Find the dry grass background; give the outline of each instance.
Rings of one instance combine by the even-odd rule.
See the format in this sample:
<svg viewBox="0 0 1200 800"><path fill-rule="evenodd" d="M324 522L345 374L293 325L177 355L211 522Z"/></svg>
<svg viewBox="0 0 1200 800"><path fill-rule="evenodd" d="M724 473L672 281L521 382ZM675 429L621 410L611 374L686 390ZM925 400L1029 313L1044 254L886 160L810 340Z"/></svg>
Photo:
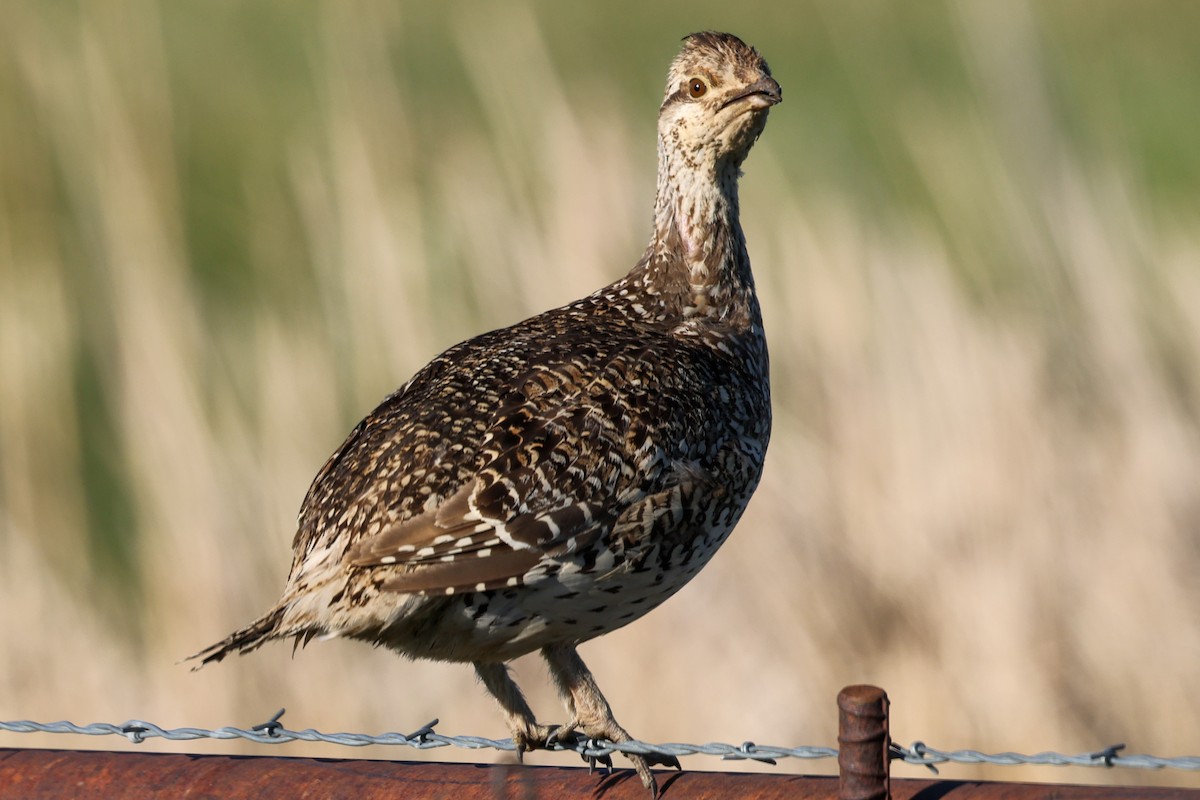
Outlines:
<svg viewBox="0 0 1200 800"><path fill-rule="evenodd" d="M192 674L175 662L268 608L283 583L296 510L312 475L360 415L446 345L579 296L622 273L641 254L653 191L653 116L678 36L702 27L730 28L764 50L786 92L748 166L742 204L772 349L777 425L763 486L730 544L693 584L649 618L583 648L624 725L646 740L833 744L835 691L849 682L878 682L892 694L894 736L954 748L1083 751L1123 740L1135 752L1175 755L1200 751L1200 430L1200 270L1197 5L1162 3L809 4L731 12L718 3L592 6L358 3L165 4L126 0L104 4L6 4L0 12L0 648L0 719L150 720L166 726L252 725L286 705L291 726L372 732L411 729L438 715L446 732L504 736L503 723L466 667L407 662L354 644L313 645L293 659L284 645ZM1194 782L1189 776L1004 769L985 774L1006 779ZM519 675L546 719L560 712L536 661L518 662ZM9 736L3 745L122 748L119 742ZM297 745L269 752L413 758L409 751L342 752ZM237 746L203 742L176 749L224 752ZM479 758L441 749L432 758Z"/></svg>

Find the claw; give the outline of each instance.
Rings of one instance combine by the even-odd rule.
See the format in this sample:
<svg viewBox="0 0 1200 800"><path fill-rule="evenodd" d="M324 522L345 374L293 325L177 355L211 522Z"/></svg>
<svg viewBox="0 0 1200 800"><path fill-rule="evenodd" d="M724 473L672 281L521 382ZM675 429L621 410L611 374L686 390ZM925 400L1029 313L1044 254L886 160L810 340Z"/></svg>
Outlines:
<svg viewBox="0 0 1200 800"><path fill-rule="evenodd" d="M642 782L643 786L651 792L652 800L657 800L660 796L659 788L646 759L639 755L627 754L627 757L634 765L635 770Z"/></svg>
<svg viewBox="0 0 1200 800"><path fill-rule="evenodd" d="M574 729L572 725L563 726L553 724L548 726L548 732L544 740L543 745L544 749L550 749L554 746L564 744L566 738L572 734Z"/></svg>
<svg viewBox="0 0 1200 800"><path fill-rule="evenodd" d="M523 753L540 749L548 749L550 740L558 726L546 726L535 723L522 724L513 726L512 736L518 761L523 763Z"/></svg>
<svg viewBox="0 0 1200 800"><path fill-rule="evenodd" d="M602 755L600 756L583 756L583 759L589 763L589 774L594 774L597 762L604 766L606 775L610 775L613 770L613 763L611 755Z"/></svg>

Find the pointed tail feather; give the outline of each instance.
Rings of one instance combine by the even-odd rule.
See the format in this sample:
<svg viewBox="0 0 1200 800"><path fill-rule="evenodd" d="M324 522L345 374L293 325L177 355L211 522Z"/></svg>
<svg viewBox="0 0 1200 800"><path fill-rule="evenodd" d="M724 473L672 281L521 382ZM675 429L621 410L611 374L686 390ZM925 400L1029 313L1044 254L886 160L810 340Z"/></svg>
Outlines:
<svg viewBox="0 0 1200 800"><path fill-rule="evenodd" d="M187 661L200 659L200 663L193 667L193 671L198 670L207 664L220 661L232 653L244 654L253 651L268 641L290 635L278 629L286 607L278 606L259 619L222 640L185 659Z"/></svg>

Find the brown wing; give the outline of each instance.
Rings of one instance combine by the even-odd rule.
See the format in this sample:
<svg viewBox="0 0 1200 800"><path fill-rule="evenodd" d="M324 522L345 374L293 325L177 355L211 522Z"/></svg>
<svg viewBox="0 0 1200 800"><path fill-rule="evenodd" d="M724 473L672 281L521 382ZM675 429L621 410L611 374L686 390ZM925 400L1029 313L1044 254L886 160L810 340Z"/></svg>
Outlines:
<svg viewBox="0 0 1200 800"><path fill-rule="evenodd" d="M589 505L583 503L538 514L526 513L501 523L485 522L469 503L471 496L478 493L477 485L464 488L440 506L356 545L349 553L350 564L359 567L403 565L410 569L385 581L383 588L390 591L424 593L453 593L457 591L490 589L519 585L522 577L545 556L563 554L588 546L596 540L601 529L611 524L611 519L596 516ZM555 530L559 535L552 540L546 535Z"/></svg>
<svg viewBox="0 0 1200 800"><path fill-rule="evenodd" d="M488 432L494 456L458 491L414 517L357 544L348 553L349 564L361 568L402 565L409 568L386 580L384 588L395 592L436 593L491 589L519 585L524 575L546 557L561 557L593 546L626 507L645 496L644 484L628 486L633 471L625 463L629 431L621 431L585 406L562 408L549 417L541 417L527 404L512 404ZM640 454L652 471L660 461L656 448L648 447Z"/></svg>

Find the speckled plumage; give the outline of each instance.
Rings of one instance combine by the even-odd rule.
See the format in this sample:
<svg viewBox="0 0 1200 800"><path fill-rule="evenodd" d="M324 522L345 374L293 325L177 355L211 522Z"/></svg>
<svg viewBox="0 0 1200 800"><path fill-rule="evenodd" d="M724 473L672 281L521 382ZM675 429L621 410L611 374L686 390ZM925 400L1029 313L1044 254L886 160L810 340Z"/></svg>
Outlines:
<svg viewBox="0 0 1200 800"><path fill-rule="evenodd" d="M588 735L627 739L573 648L624 625L655 607L689 581L724 541L743 512L761 474L771 420L766 342L738 213L737 186L740 167L781 93L759 53L727 33L690 35L671 67L659 119L659 171L653 237L642 259L625 277L576 302L459 344L433 360L361 422L317 475L301 508L290 577L279 604L263 618L197 655L205 664L278 638L349 637L385 646L412 657L472 662L509 717L514 735L524 747L542 742L552 730L537 724L502 662L541 648L575 719L554 736L578 729ZM655 784L644 759L633 758L644 781Z"/></svg>

